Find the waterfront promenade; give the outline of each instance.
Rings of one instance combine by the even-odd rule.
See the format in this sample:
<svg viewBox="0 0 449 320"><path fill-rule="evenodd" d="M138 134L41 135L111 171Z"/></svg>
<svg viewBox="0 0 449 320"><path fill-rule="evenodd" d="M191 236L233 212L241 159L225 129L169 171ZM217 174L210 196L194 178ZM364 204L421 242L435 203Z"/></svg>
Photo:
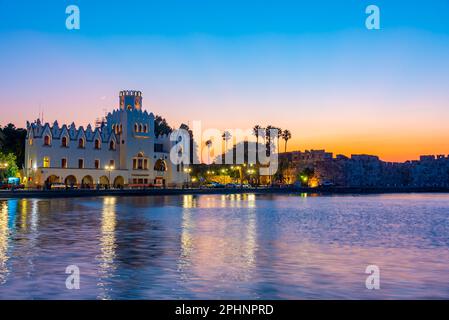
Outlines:
<svg viewBox="0 0 449 320"><path fill-rule="evenodd" d="M292 187L274 188L262 187L260 188L197 188L189 188L185 189L177 188L153 189L125 189L121 190L117 189L103 190L90 189L80 190L30 190L0 191L0 198L61 198L84 197L119 196L153 196L182 195L186 194L193 195L222 194L244 194L248 193L257 194L287 194L296 193L333 195L334 194L372 194L395 193L449 193L449 187L352 187L324 187L312 188Z"/></svg>

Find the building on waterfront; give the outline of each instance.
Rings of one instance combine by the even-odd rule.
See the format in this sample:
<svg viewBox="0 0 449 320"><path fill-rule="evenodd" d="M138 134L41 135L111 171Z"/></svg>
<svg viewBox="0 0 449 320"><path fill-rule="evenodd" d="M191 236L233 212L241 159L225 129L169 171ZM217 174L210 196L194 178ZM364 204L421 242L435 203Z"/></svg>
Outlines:
<svg viewBox="0 0 449 320"><path fill-rule="evenodd" d="M442 155L432 156L434 155L421 156L419 160L400 163L381 161L378 156L368 155L352 155L348 157L341 155L334 157L332 153L329 153L322 150L312 150L303 152L298 151L285 153L279 155L280 160L285 159L289 164L283 171L283 177L286 183L295 183L303 171L308 169L313 171L313 181L317 181L317 184L329 183L337 186L354 187L449 187L449 156Z"/></svg>
<svg viewBox="0 0 449 320"><path fill-rule="evenodd" d="M137 185L172 186L180 185L187 179L182 165L173 164L170 160L170 151L175 142L171 142L168 135L155 136L155 118L153 114L143 110L141 91L121 91L119 97L119 108L108 114L103 122L97 127L88 126L76 128L75 124L60 126L56 120L52 125L38 120L32 123L27 122L27 133L25 153L25 172L29 186L41 187L47 184L61 183L70 186L80 186L93 188L98 185L120 187Z"/></svg>

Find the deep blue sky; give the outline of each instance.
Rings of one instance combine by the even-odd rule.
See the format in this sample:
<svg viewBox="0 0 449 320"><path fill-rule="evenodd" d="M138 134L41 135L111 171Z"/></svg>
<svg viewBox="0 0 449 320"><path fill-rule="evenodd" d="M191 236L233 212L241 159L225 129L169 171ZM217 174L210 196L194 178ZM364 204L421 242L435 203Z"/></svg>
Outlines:
<svg viewBox="0 0 449 320"><path fill-rule="evenodd" d="M439 33L449 33L449 2L445 0L419 1L366 1L362 0L302 1L269 0L265 1L241 0L138 0L116 1L96 0L60 1L50 0L35 1L25 0L0 0L1 7L0 16L0 31L27 30L56 33L62 33L66 31L60 20L64 18L64 8L71 3L80 6L82 16L82 34L87 36L130 35L142 34L149 35L165 35L175 36L199 33L222 36L228 36L269 33L293 34L327 32L360 28L365 15L364 8L371 3L381 7L383 28L409 27Z"/></svg>

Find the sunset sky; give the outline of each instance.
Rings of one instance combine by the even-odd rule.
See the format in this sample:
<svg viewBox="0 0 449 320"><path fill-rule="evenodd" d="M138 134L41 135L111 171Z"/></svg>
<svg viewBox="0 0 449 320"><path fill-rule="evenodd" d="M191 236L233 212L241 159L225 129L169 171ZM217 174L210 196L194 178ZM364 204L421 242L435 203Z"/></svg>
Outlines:
<svg viewBox="0 0 449 320"><path fill-rule="evenodd" d="M39 109L43 109L45 121L85 125L118 106L118 92L124 89L142 90L145 108L166 118L172 126L201 119L204 128L232 129L271 124L292 131L293 138L289 143L289 150L322 149L346 155L364 153L379 155L383 160L400 161L417 158L422 154L449 154L449 2L444 0L424 1L364 1L360 0L318 1L155 0L101 1L46 1L0 0L0 126L11 122L21 127L38 117ZM365 7L374 3L381 9L381 30L366 30L365 25ZM65 7L70 4L78 4L81 14L81 29L69 31L65 27Z"/></svg>

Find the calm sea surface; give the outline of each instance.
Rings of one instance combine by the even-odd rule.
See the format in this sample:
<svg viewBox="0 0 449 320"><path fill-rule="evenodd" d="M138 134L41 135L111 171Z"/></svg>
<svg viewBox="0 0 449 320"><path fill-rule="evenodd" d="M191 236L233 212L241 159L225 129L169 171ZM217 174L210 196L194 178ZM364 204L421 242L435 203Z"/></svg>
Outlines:
<svg viewBox="0 0 449 320"><path fill-rule="evenodd" d="M285 299L351 298L384 299L449 298L449 195L417 194L346 196L249 195L220 195L145 197L115 197L68 199L0 199L0 299ZM380 290L368 290L365 286L367 265L377 265L380 269ZM80 269L80 290L66 289L66 268L74 264Z"/></svg>

